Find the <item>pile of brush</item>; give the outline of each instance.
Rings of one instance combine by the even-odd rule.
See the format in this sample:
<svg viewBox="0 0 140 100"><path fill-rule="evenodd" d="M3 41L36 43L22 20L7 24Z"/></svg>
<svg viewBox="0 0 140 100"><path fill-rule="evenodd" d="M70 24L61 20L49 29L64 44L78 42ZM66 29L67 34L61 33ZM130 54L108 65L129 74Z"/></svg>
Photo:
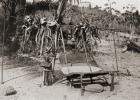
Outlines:
<svg viewBox="0 0 140 100"><path fill-rule="evenodd" d="M125 43L125 47L123 51L123 52L130 51L130 50L133 51L140 53L140 46L136 43L130 40L127 40L126 45Z"/></svg>

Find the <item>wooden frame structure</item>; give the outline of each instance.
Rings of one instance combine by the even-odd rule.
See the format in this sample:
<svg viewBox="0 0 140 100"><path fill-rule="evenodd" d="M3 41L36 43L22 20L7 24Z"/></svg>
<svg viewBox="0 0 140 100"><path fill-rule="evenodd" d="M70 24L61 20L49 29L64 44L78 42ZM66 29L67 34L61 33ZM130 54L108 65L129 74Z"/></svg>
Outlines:
<svg viewBox="0 0 140 100"><path fill-rule="evenodd" d="M81 91L81 95L84 95L85 87L87 84L85 84L85 79L89 78L87 79L91 81L88 84L92 84L96 83L94 79L93 81L93 78L102 76L103 78L104 79L99 78L99 80L102 80L110 86L110 91L113 91L114 89L114 73L116 73L119 71L104 71L100 68L95 67L88 64L88 52L86 48L86 41L85 43L84 38L82 35L83 45L84 49L86 58L87 66L83 67L81 66L75 67L71 67L73 66L69 67L68 66L63 68L62 67L62 71L66 78L66 79L70 85L75 87L76 82L80 83ZM110 75L111 77L111 81L110 83L108 82L106 77L104 76L106 75ZM79 81L74 81L77 80ZM84 31L80 31L82 32ZM82 34L84 33L80 33Z"/></svg>

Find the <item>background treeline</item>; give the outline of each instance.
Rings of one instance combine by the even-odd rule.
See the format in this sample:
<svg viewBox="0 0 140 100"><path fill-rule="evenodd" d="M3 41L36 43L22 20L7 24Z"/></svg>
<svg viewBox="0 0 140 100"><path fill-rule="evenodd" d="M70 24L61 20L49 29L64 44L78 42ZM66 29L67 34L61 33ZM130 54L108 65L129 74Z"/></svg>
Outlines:
<svg viewBox="0 0 140 100"><path fill-rule="evenodd" d="M106 10L101 10L100 7L97 6L93 8L92 8L90 4L89 7L84 7L74 6L76 5L71 6L68 4L66 8L63 9L63 12L60 19L62 19L62 24L72 24L74 25L82 21L87 21L93 26L97 26L98 28L107 29L117 29L121 31L128 31L129 33L133 30L132 29L136 32L135 33L140 35L140 16L139 11L132 12L130 11L126 11L125 13L121 13L118 11L114 9L111 9L117 14L111 14L110 11ZM4 41L5 39L5 45L9 47L16 47L10 44L12 44L13 43L12 38L14 38L16 35L17 27L23 24L23 19L26 14L38 14L36 13L42 14L42 16L46 15L46 10L53 14L55 17L56 11L58 8L59 2L52 2L51 0L43 1L37 3L31 4L27 4L26 5L25 0L0 0L0 1L4 1L0 3L0 41L2 41L2 35L4 27L4 21L5 23L5 36ZM18 43L18 39L17 41L14 43Z"/></svg>

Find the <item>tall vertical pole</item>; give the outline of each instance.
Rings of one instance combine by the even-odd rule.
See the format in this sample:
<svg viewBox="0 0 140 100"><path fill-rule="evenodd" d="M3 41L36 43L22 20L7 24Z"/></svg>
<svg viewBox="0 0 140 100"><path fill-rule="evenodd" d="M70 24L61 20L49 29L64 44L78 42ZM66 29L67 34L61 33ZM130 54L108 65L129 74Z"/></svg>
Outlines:
<svg viewBox="0 0 140 100"><path fill-rule="evenodd" d="M118 64L118 58L116 45L115 36L114 36L116 32L113 32L113 36L114 46L115 58L116 65L117 71L119 71ZM111 0L110 1L110 11L111 15L110 16L112 16L112 4ZM112 26L114 26L114 22L113 20L113 25ZM111 18L112 17L110 17L110 18ZM114 28L115 27L113 27L113 28Z"/></svg>
<svg viewBox="0 0 140 100"><path fill-rule="evenodd" d="M4 18L3 27L4 25L3 29L2 38L2 56L1 69L1 84L4 84L3 80L3 76L4 64L4 47L5 35L5 31L6 19L5 20L6 15L5 17L6 12L5 10Z"/></svg>

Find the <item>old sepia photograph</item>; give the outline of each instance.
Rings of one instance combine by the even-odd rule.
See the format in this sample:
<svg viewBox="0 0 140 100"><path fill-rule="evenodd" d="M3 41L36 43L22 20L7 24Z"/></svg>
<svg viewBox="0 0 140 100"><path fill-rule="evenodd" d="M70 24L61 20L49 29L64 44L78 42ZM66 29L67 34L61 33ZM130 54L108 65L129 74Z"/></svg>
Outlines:
<svg viewBox="0 0 140 100"><path fill-rule="evenodd" d="M140 100L140 0L0 0L0 100Z"/></svg>

